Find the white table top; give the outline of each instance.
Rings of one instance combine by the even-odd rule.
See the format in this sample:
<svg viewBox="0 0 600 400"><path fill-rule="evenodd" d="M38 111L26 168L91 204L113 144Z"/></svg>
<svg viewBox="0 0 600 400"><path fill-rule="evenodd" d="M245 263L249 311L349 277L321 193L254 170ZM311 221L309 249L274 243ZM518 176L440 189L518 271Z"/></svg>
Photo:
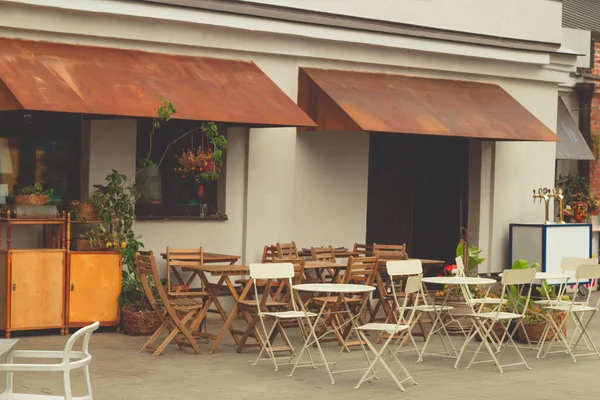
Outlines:
<svg viewBox="0 0 600 400"><path fill-rule="evenodd" d="M427 277L422 279L422 282L427 283L435 284L454 285L485 285L492 284L498 282L495 280L490 278L472 277L460 277L445 276L441 277Z"/></svg>
<svg viewBox="0 0 600 400"><path fill-rule="evenodd" d="M551 272L536 272L535 280L557 279L564 280L568 279L572 277L571 275L565 273ZM499 276L502 277L504 273L500 273Z"/></svg>
<svg viewBox="0 0 600 400"><path fill-rule="evenodd" d="M330 283L312 283L308 284L301 284L293 285L292 288L296 290L302 291L315 292L338 293L361 293L374 291L376 287L371 286L356 284Z"/></svg>
<svg viewBox="0 0 600 400"><path fill-rule="evenodd" d="M19 340L20 339L0 339L0 355L2 355L11 350L16 344Z"/></svg>

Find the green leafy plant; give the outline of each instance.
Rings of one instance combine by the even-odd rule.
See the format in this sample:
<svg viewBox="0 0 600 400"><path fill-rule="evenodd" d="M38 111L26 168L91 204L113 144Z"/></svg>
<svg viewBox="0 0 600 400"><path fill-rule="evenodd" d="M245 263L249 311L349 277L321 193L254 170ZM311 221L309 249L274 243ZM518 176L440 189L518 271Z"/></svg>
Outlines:
<svg viewBox="0 0 600 400"><path fill-rule="evenodd" d="M38 182L35 183L35 184L24 187L17 191L20 195L24 195L45 196L51 197L55 194L53 189L49 189L45 190L42 184Z"/></svg>
<svg viewBox="0 0 600 400"><path fill-rule="evenodd" d="M465 266L467 274L471 274L473 270L474 270L486 259L479 256L484 251L479 249L475 246L470 246L468 249L468 261ZM456 248L456 256L464 256L464 242L462 239L458 244Z"/></svg>
<svg viewBox="0 0 600 400"><path fill-rule="evenodd" d="M584 177L576 173L565 176L561 175L557 181L557 186L561 187L563 190L565 205L570 205L575 202L586 203L587 205L587 212L592 215L597 215L600 210L600 198L593 193L592 192L589 185Z"/></svg>
<svg viewBox="0 0 600 400"><path fill-rule="evenodd" d="M129 292L130 287L143 294L141 284L135 274L135 254L143 245L133 231L134 209L137 194L134 187L125 175L118 173L115 169L105 177L106 184L93 186L96 188L89 200L92 203L99 218L104 223L94 227L88 226L86 237L95 245L103 243L106 248L119 251L123 258L123 262L126 267L123 271L122 290L120 302L127 303L130 298L138 296ZM105 228L110 225L110 229Z"/></svg>

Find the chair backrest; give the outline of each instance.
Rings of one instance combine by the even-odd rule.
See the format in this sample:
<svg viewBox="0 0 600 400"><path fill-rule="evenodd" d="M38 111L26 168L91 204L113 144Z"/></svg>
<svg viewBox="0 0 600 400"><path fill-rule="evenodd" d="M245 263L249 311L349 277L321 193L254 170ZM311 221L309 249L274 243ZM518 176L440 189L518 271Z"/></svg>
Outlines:
<svg viewBox="0 0 600 400"><path fill-rule="evenodd" d="M97 321L80 329L71 336L66 343L64 349L63 364L66 365L77 363L76 366L79 367L90 363L92 358L89 352L89 345L92 333L97 330L100 325L101 324ZM81 339L83 339L82 343L81 352L73 352L73 346ZM74 359L76 361L70 361Z"/></svg>
<svg viewBox="0 0 600 400"><path fill-rule="evenodd" d="M500 298L504 299L508 296L508 304L513 307L513 312L520 314L524 316L528 310L531 297L531 293L537 270L534 268L527 268L525 269L508 269L503 272L502 281L501 280L503 286ZM502 307L498 306L496 308L496 314L498 317ZM526 296L523 295L523 291L526 286L527 288ZM522 297L526 299L523 301Z"/></svg>
<svg viewBox="0 0 600 400"><path fill-rule="evenodd" d="M463 277L466 276L465 266L463 261L463 257L461 256L457 256L455 259L456 264L458 273L457 272L457 276Z"/></svg>
<svg viewBox="0 0 600 400"><path fill-rule="evenodd" d="M353 252L358 253L359 253L359 256L372 256L373 254L373 245L368 244L364 244L354 243Z"/></svg>
<svg viewBox="0 0 600 400"><path fill-rule="evenodd" d="M412 260L390 260L386 261L386 266L388 275L393 276L403 276L418 275L423 273L422 263L421 260L414 259Z"/></svg>
<svg viewBox="0 0 600 400"><path fill-rule="evenodd" d="M529 268L525 269L508 269L503 272L502 281L501 281L503 285L521 285L532 284L535 279L536 274L537 270L534 268Z"/></svg>
<svg viewBox="0 0 600 400"><path fill-rule="evenodd" d="M303 282L304 278L305 265L306 261L305 256L297 259L282 259L274 258L272 263L292 263L294 267L294 276L292 282L294 284L299 284Z"/></svg>
<svg viewBox="0 0 600 400"><path fill-rule="evenodd" d="M167 247L166 259L167 269L166 267L167 283L167 290L170 295L177 293L172 291L172 275L175 274L178 279L178 284L184 284L184 282L180 282L181 276L177 268L196 267L204 264L204 255L203 248L175 248Z"/></svg>
<svg viewBox="0 0 600 400"><path fill-rule="evenodd" d="M373 255L379 256L380 265L385 265L385 261L390 260L408 260L408 255L406 251L406 244L400 245L391 245L373 244Z"/></svg>
<svg viewBox="0 0 600 400"><path fill-rule="evenodd" d="M278 253L277 246L275 245L266 245L264 247L262 259L261 263L269 263L271 262L278 257Z"/></svg>
<svg viewBox="0 0 600 400"><path fill-rule="evenodd" d="M315 247L311 247L311 257L312 261L331 261L335 263L336 261L334 249L330 244L330 246L319 248Z"/></svg>
<svg viewBox="0 0 600 400"><path fill-rule="evenodd" d="M254 295L258 312L264 311L267 303L270 299L277 301L285 301L281 299L282 296L289 301L290 297L292 305L295 311L296 305L293 296L286 296L286 294L291 293L292 280L295 275L295 271L294 264L290 262L278 262L274 263L251 263L249 267L254 290ZM259 294L257 280L265 281L262 295ZM276 290L272 290L275 286Z"/></svg>
<svg viewBox="0 0 600 400"><path fill-rule="evenodd" d="M580 258L566 257L561 259L561 269L564 271L571 271L575 272L580 265L586 265L597 264L597 260L588 258Z"/></svg>
<svg viewBox="0 0 600 400"><path fill-rule="evenodd" d="M283 244L278 242L276 245L277 249L277 257L281 259L296 259L299 257L298 254L297 246L296 246L295 242L287 243L283 243Z"/></svg>
<svg viewBox="0 0 600 400"><path fill-rule="evenodd" d="M343 283L349 283L371 285L374 283L378 267L378 256L368 257L354 257L349 257L346 271L343 277Z"/></svg>
<svg viewBox="0 0 600 400"><path fill-rule="evenodd" d="M140 280L147 299L150 304L157 313L162 314L162 311L158 305L154 290L155 290L164 306L169 307L170 305L169 298L161 283L161 278L156 265L156 261L153 252L149 250L148 255L143 255L138 252L136 255L136 271Z"/></svg>
<svg viewBox="0 0 600 400"><path fill-rule="evenodd" d="M410 325L415 315L416 307L411 307L409 317L406 318L407 307L411 304L419 304L420 297L422 297L426 304L422 281L422 275L413 275L408 277L404 286L404 297L401 304L399 300L400 294L398 291L402 286L402 281L405 275L390 275L390 286L392 290L392 295L397 312L398 317L397 321L397 325L404 324Z"/></svg>
<svg viewBox="0 0 600 400"><path fill-rule="evenodd" d="M583 264L578 266L576 270L575 277L578 285L592 280L596 280L600 279L600 264L597 263L597 260L591 259L592 260L587 260L587 264ZM589 305L592 293L592 291L588 289L587 295L583 295L579 296L579 291L575 291L572 298L571 303L571 309L578 301L578 297L585 297L585 304ZM599 297L596 307L600 306L600 299Z"/></svg>

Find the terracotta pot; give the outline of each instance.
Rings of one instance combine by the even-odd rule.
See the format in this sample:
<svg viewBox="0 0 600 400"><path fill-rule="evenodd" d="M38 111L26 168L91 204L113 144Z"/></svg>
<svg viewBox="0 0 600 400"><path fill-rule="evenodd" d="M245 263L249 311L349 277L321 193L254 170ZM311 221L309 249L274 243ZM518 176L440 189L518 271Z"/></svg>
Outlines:
<svg viewBox="0 0 600 400"><path fill-rule="evenodd" d="M78 238L74 240L75 246L75 250L78 251L90 251L92 248L91 244L89 239L82 238Z"/></svg>
<svg viewBox="0 0 600 400"><path fill-rule="evenodd" d="M447 305L453 307L451 312L455 320L450 322L450 317L446 315L444 318L444 323L448 323L446 327L449 334L454 335L463 335L463 330L468 333L472 326L472 320L469 318L462 318L460 316L472 314L471 307L466 304L464 298L461 296L450 296L448 299Z"/></svg>
<svg viewBox="0 0 600 400"><path fill-rule="evenodd" d="M97 215L95 211L94 205L89 203L81 203L77 205L77 209L82 220L84 219L88 221L94 221L98 219Z"/></svg>
<svg viewBox="0 0 600 400"><path fill-rule="evenodd" d="M526 343L528 337L531 343L537 343L541 341L542 337L546 324L546 322L540 322L542 323L528 324L523 324L517 329L517 333L519 341ZM557 314L553 317L557 325L560 326L565 316L561 314ZM547 336L546 341L553 340L554 338L554 331L550 328ZM566 337L566 323L561 330Z"/></svg>

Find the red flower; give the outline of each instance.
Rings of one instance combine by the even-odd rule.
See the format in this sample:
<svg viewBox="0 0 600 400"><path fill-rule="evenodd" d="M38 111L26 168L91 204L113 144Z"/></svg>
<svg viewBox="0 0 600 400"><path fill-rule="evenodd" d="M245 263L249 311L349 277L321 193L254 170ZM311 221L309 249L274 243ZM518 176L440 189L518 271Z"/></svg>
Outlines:
<svg viewBox="0 0 600 400"><path fill-rule="evenodd" d="M438 277L443 277L443 275L441 274L439 274Z"/></svg>

